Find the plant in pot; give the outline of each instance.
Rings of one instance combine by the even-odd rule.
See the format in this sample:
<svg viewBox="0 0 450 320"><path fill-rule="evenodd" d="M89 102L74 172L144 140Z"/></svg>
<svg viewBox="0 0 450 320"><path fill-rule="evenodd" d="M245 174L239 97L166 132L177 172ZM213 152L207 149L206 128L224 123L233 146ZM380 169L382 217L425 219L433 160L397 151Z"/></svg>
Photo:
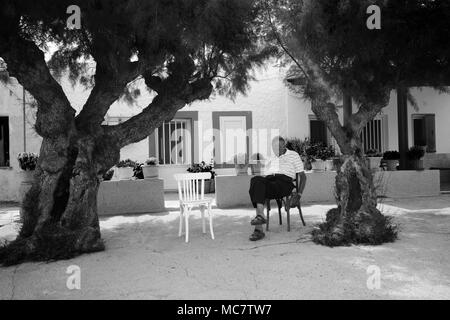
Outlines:
<svg viewBox="0 0 450 320"><path fill-rule="evenodd" d="M213 169L212 165L207 165L203 160L201 163L192 165L186 170L191 173L210 172L211 174L211 178L205 180L204 191L206 193L211 193L215 192L215 175L216 175Z"/></svg>
<svg viewBox="0 0 450 320"><path fill-rule="evenodd" d="M326 146L324 145L319 156L319 158L325 162L325 169L326 171L330 171L334 170L333 158L335 157L335 151L333 146Z"/></svg>
<svg viewBox="0 0 450 320"><path fill-rule="evenodd" d="M19 197L20 201L21 201L32 185L34 173L37 165L38 159L39 158L37 154L29 152L24 152L19 154L17 158L21 169L22 180L19 189Z"/></svg>
<svg viewBox="0 0 450 320"><path fill-rule="evenodd" d="M233 158L233 162L235 166L236 175L248 175L248 171L249 163L248 155L243 153L239 153L241 154L236 154Z"/></svg>
<svg viewBox="0 0 450 320"><path fill-rule="evenodd" d="M103 174L102 179L102 181L110 181L112 178L114 174L114 170L112 169L109 170Z"/></svg>
<svg viewBox="0 0 450 320"><path fill-rule="evenodd" d="M144 179L143 166L145 166L141 163L136 163L135 167L133 169L133 178L137 179L135 180Z"/></svg>
<svg viewBox="0 0 450 320"><path fill-rule="evenodd" d="M250 164L251 174L254 175L258 175L258 176L262 174L262 171L264 167L264 158L261 153L256 153L251 156Z"/></svg>
<svg viewBox="0 0 450 320"><path fill-rule="evenodd" d="M117 179L122 180L128 180L132 178L134 173L134 169L136 166L136 162L129 159L125 159L127 160L122 160L116 165L117 169L115 170L117 175Z"/></svg>
<svg viewBox="0 0 450 320"><path fill-rule="evenodd" d="M151 157L145 161L145 165L142 166L143 175L145 179L153 179L158 178L159 174L158 161L156 157Z"/></svg>
<svg viewBox="0 0 450 320"><path fill-rule="evenodd" d="M383 159L382 159L386 164L388 172L389 171L393 171L397 170L397 168L399 161L400 157L400 153L397 151L385 151L383 155Z"/></svg>
<svg viewBox="0 0 450 320"><path fill-rule="evenodd" d="M415 170L423 170L423 160L420 159L425 155L425 153L424 149L418 146L412 146L407 152L407 156L409 161L409 165L410 169Z"/></svg>
<svg viewBox="0 0 450 320"><path fill-rule="evenodd" d="M331 156L332 153L334 156L334 150L332 151L324 144L320 142L317 143L312 143L308 146L306 150L307 156L311 163L313 172L314 171L325 171L326 169L326 164L325 160L328 160Z"/></svg>
<svg viewBox="0 0 450 320"><path fill-rule="evenodd" d="M379 171L380 169L380 164L383 157L382 154L375 149L368 149L365 154L367 158L367 160L368 166L371 171Z"/></svg>

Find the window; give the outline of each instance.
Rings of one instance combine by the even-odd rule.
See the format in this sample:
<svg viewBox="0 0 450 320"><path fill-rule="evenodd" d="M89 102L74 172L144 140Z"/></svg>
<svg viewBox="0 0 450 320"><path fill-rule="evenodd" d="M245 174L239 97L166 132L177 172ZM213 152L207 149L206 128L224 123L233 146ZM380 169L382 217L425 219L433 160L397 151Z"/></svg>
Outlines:
<svg viewBox="0 0 450 320"><path fill-rule="evenodd" d="M387 148L387 116L386 115L370 120L363 129L361 133L361 138L363 150L365 153L369 150L376 150L381 153L385 152Z"/></svg>
<svg viewBox="0 0 450 320"><path fill-rule="evenodd" d="M171 165L181 165L190 164L192 159L191 156L191 152L192 136L191 138L192 126L191 119L174 119L165 123L156 130L157 152L157 156L160 164Z"/></svg>
<svg viewBox="0 0 450 320"><path fill-rule="evenodd" d="M315 116L311 116L309 117L310 125L310 141L314 143L320 143L320 142L326 145L330 144L329 143L327 128L325 122L316 118Z"/></svg>
<svg viewBox="0 0 450 320"><path fill-rule="evenodd" d="M435 124L435 114L412 114L412 123L413 143L414 145L423 146L427 146L426 152L432 152L436 152Z"/></svg>
<svg viewBox="0 0 450 320"><path fill-rule="evenodd" d="M8 117L0 117L0 167L6 167L10 166L9 144L9 121Z"/></svg>

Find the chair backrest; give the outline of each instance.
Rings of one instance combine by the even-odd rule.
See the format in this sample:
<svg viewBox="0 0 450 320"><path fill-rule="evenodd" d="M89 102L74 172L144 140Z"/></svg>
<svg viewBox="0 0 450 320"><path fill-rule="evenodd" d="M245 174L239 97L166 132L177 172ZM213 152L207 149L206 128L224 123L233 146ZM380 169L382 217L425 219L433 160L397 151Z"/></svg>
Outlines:
<svg viewBox="0 0 450 320"><path fill-rule="evenodd" d="M211 172L204 172L202 173L193 173L175 174L174 176L176 180L178 185L178 189L179 199L185 201L200 200L204 200L204 180L211 178Z"/></svg>

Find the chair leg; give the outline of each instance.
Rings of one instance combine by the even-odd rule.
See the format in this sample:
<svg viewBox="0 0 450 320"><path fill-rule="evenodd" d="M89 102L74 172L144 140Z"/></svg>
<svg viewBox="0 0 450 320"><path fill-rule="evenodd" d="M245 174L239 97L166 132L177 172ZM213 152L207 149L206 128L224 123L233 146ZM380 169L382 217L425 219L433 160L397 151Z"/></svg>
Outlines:
<svg viewBox="0 0 450 320"><path fill-rule="evenodd" d="M278 208L279 218L279 225L282 225L282 215L281 211L282 205L282 200L280 199L276 199L277 204Z"/></svg>
<svg viewBox="0 0 450 320"><path fill-rule="evenodd" d="M290 209L288 206L286 210L287 216L287 231L290 232Z"/></svg>
<svg viewBox="0 0 450 320"><path fill-rule="evenodd" d="M271 207L270 209L270 200L267 200L266 203L266 208L267 212L266 217L266 231L269 231L269 225L270 211Z"/></svg>
<svg viewBox="0 0 450 320"><path fill-rule="evenodd" d="M206 233L205 220L205 209L206 209L204 205L200 206L200 207L202 222L202 231L204 235Z"/></svg>
<svg viewBox="0 0 450 320"><path fill-rule="evenodd" d="M178 235L180 238L182 234L183 220L183 214L184 216L183 210L183 206L180 205L180 212L179 227L179 231Z"/></svg>
<svg viewBox="0 0 450 320"><path fill-rule="evenodd" d="M185 219L185 242L188 243L189 239L189 220L190 208L186 208L185 213L184 211Z"/></svg>
<svg viewBox="0 0 450 320"><path fill-rule="evenodd" d="M214 235L213 226L213 216L211 208L211 204L209 204L208 207L208 211L210 227L211 238L214 240L215 239Z"/></svg>
<svg viewBox="0 0 450 320"><path fill-rule="evenodd" d="M301 206L301 201L298 206L300 217L302 221L303 225L303 226L307 226L306 225L303 218Z"/></svg>

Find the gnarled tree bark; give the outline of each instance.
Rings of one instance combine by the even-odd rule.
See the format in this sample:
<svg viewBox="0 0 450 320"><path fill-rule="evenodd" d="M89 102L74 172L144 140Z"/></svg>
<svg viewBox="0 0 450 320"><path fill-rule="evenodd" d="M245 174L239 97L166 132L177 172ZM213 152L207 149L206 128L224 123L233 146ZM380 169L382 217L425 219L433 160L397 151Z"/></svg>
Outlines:
<svg viewBox="0 0 450 320"><path fill-rule="evenodd" d="M376 115L383 106L379 104L378 108L369 108L361 106L357 113L351 115L346 124L341 125L334 105L329 103L317 102L313 104L313 110L319 118L325 122L336 140L342 153L341 163L338 167L335 184L335 194L338 207L329 211L325 222L320 225L318 229L313 231L313 240L317 243L333 246L363 243L364 244L379 244L392 241L396 238L396 226L392 224L389 218L384 216L377 208L377 195L373 180L373 176L362 153L360 133L365 124Z"/></svg>

